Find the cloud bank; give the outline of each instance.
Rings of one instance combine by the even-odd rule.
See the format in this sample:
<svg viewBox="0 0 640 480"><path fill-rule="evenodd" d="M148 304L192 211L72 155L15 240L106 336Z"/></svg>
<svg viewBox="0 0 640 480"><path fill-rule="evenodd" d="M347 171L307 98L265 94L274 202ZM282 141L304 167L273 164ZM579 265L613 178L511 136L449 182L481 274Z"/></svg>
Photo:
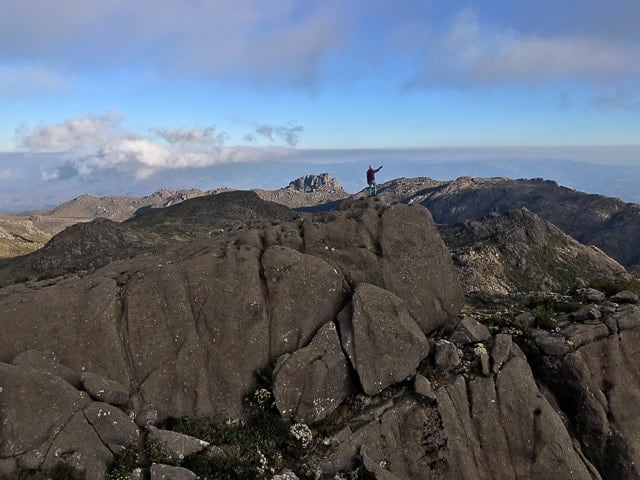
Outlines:
<svg viewBox="0 0 640 480"><path fill-rule="evenodd" d="M240 3L221 0L186 2L175 0L119 0L80 2L73 0L59 0L54 3L38 0L9 0L3 3L3 13L0 19L0 57L7 61L25 59L69 70L83 67L113 69L136 65L162 75L177 76L201 75L207 78L244 77L258 82L281 81L303 84L313 82L318 75L325 56L344 47L347 37L349 16L345 14L342 2L335 0L296 2L289 0L244 0Z"/></svg>
<svg viewBox="0 0 640 480"><path fill-rule="evenodd" d="M316 85L335 78L362 78L400 58L416 59L423 65L413 78L413 85L422 86L458 79L458 84L534 81L569 75L598 80L638 75L640 6L637 0L584 0L580 2L514 0L496 5L491 2L476 2L473 10L469 1L410 0L401 2L320 0L297 2L290 0L264 0L182 2L178 0L111 0L79 1L5 0L0 21L0 84L18 85L10 78L20 76L48 89L62 81L63 72L101 69L140 68L160 77L199 76L206 79L245 81L259 85Z"/></svg>
<svg viewBox="0 0 640 480"><path fill-rule="evenodd" d="M414 87L428 87L434 85L441 85L461 87L476 86L527 85L544 82L571 79L603 84L608 84L636 79L640 76L640 44L623 43L616 39L580 34L554 34L524 33L513 29L482 24L476 9L466 8L456 15L449 29L436 39L425 55L423 65L409 83Z"/></svg>
<svg viewBox="0 0 640 480"><path fill-rule="evenodd" d="M20 146L24 151L33 153L44 152L57 154L50 158L59 159L42 166L41 177L44 181L68 179L76 176L86 180L94 180L104 174L131 176L138 179L144 179L161 170L201 168L228 163L253 162L276 158L281 159L293 154L289 149L281 146L258 147L238 146L230 147L223 145L229 136L224 132L217 133L215 126L174 128L154 127L150 130L156 137L147 137L127 131L122 127L123 117L115 114L83 116L56 124L42 125L31 129L24 127L15 132ZM289 144L297 144L297 134L303 127L286 125L271 127L271 141L274 136L280 137Z"/></svg>

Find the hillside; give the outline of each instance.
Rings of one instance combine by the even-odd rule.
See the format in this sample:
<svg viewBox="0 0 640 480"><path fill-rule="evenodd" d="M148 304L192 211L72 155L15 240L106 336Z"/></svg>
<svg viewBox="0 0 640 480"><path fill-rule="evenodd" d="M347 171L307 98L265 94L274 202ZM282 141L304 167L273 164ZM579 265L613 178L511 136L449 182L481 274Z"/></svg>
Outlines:
<svg viewBox="0 0 640 480"><path fill-rule="evenodd" d="M51 236L38 229L30 221L17 219L11 216L0 216L0 258L4 258L17 256L25 254L41 248Z"/></svg>
<svg viewBox="0 0 640 480"><path fill-rule="evenodd" d="M0 259L0 285L18 280L50 277L72 272L93 270L118 260L122 260L145 254L151 255L155 250L197 238L209 238L225 231L253 228L296 218L298 214L281 205L263 201L253 192L230 191L199 196L179 202L170 207L147 209L125 222L117 222L101 217L95 220L72 225L53 237L44 247L30 254L17 258Z"/></svg>
<svg viewBox="0 0 640 480"><path fill-rule="evenodd" d="M153 209L163 208L197 197L230 191L231 189L222 188L206 192L197 189L181 190L159 190L150 195L142 197L114 196L97 197L90 195L83 195L50 210L45 210L17 215L0 215L0 259L29 253L40 248L53 236L70 226L100 218L120 222ZM308 175L292 181L287 187L271 191L257 189L253 191L261 198L293 208L306 207L346 198L350 195L328 173L317 175Z"/></svg>
<svg viewBox="0 0 640 480"><path fill-rule="evenodd" d="M565 292L590 279L611 277L629 278L624 267L595 247L581 244L555 226L525 208L519 208L503 214L493 213L481 218L454 225L439 225L439 230L447 246L451 249L454 262L460 270L461 278L467 294L512 295L518 292L541 291Z"/></svg>
<svg viewBox="0 0 640 480"><path fill-rule="evenodd" d="M141 209L169 206L184 200L206 194L196 189L175 191L160 190L148 196L142 197L113 196L97 197L90 195L83 195L50 210L43 210L14 215L5 214L0 216L0 259L29 253L40 248L53 236L68 227L79 223L91 221L98 218L103 218L118 222L125 220Z"/></svg>
<svg viewBox="0 0 640 480"><path fill-rule="evenodd" d="M525 208L553 224L583 244L596 246L628 268L636 268L640 263L640 251L635 246L640 239L640 205L624 202L618 199L580 192L564 187L558 186L555 182L541 179L478 178L461 177L453 181L435 182L429 179L422 181L415 179L397 179L379 186L379 196L385 201L408 203L420 203L431 211L436 222L444 224L459 224L472 219L477 219L493 213L505 213L518 208ZM403 188L409 191L404 195Z"/></svg>

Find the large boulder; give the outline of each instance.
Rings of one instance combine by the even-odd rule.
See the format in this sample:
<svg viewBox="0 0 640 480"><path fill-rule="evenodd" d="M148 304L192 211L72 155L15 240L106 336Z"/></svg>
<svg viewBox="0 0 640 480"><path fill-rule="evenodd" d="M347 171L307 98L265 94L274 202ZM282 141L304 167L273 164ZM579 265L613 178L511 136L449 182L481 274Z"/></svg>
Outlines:
<svg viewBox="0 0 640 480"><path fill-rule="evenodd" d="M330 322L322 327L307 347L301 349L286 357L276 372L273 388L277 407L283 417L292 418L299 423L312 423L323 419L335 410L351 391L349 366L342 350L335 324Z"/></svg>
<svg viewBox="0 0 640 480"><path fill-rule="evenodd" d="M0 336L0 361L9 362L25 352L33 349L50 353L48 357L76 372L92 371L125 385L129 385L129 377L122 336L121 323L123 311L121 289L113 278L99 274L80 278L74 277L39 285L35 288L17 287L11 294L0 296L0 331L12 333ZM38 368L43 366L41 361Z"/></svg>
<svg viewBox="0 0 640 480"><path fill-rule="evenodd" d="M161 453L159 454L166 458L166 462L175 465L180 465L187 456L197 453L205 449L210 443L194 437L177 432L151 427L147 435L147 444L151 449Z"/></svg>
<svg viewBox="0 0 640 480"><path fill-rule="evenodd" d="M148 404L157 407L160 417L186 414L221 418L236 418L243 415L242 399L254 386L254 372L269 364L269 336L270 324L265 285L262 277L261 250L249 240L236 245L223 243L206 248L199 254L174 262L147 264L127 279L124 289L127 298L124 315L127 323L127 357L135 383L138 387L141 408Z"/></svg>
<svg viewBox="0 0 640 480"><path fill-rule="evenodd" d="M378 393L387 387L414 375L419 364L429 354L429 345L427 339L418 326L406 305L395 295L372 284L361 284L355 290L352 302L351 329L345 328L341 333L343 337L343 345L347 345L350 360L359 377L364 391L371 396Z"/></svg>
<svg viewBox="0 0 640 480"><path fill-rule="evenodd" d="M308 344L312 335L324 324L335 319L337 312L344 306L346 294L343 290L343 276L328 263L317 257L303 254L288 247L273 246L266 249L261 259L268 297L271 308L270 315L271 320L270 331L270 356L274 358L286 352L291 352Z"/></svg>
<svg viewBox="0 0 640 480"><path fill-rule="evenodd" d="M459 344L463 344L483 342L489 339L491 335L487 327L470 317L465 316L458 324L451 335L450 340Z"/></svg>
<svg viewBox="0 0 640 480"><path fill-rule="evenodd" d="M609 478L631 479L640 477L640 381L640 324L633 328L605 335L601 327L598 335L582 336L580 341L576 341L576 349L562 357L548 358L535 364L538 377L553 391L561 407L571 419L573 428L586 454L601 472L608 472ZM616 323L624 323L624 315L617 315Z"/></svg>
<svg viewBox="0 0 640 480"><path fill-rule="evenodd" d="M50 470L58 463L67 463L85 472L88 478L102 478L113 456L87 419L83 410L90 405L91 400L85 392L79 391L60 377L31 368L0 363L0 457L6 465L8 460L14 461L14 468Z"/></svg>
<svg viewBox="0 0 640 480"><path fill-rule="evenodd" d="M103 402L91 402L83 411L86 418L92 426L104 444L115 454L119 453L124 449L131 447L140 446L142 441L142 433L135 423L128 415L118 408L110 404Z"/></svg>
<svg viewBox="0 0 640 480"><path fill-rule="evenodd" d="M113 263L93 272L0 288L0 331L11 333L0 337L0 361L17 365L2 364L3 374L23 379L2 386L0 417L25 420L0 435L0 469L49 467L59 460L85 469L92 478L100 478L114 452L133 443L137 430L111 404L119 404L143 426L148 411L160 418L185 415L223 420L248 417L243 399L256 388L255 371L265 370L282 354L292 354L280 372L299 383L296 364L307 373L313 389L328 388L331 398L314 410L310 393L302 393L293 418L315 421L329 413L345 396L346 349L367 393L374 394L396 382L412 377L428 350L425 334L450 321L463 303L462 292L449 255L428 212L423 207L385 206L373 200L349 203L336 214L256 228L211 232L208 238L181 243L130 259ZM341 311L354 335L339 342L331 327ZM308 357L308 352L320 352L328 366L323 366ZM21 391L22 405L8 399L7 391ZM96 407L89 395L112 406ZM111 428L107 419L117 417L120 428ZM19 389L19 382L29 383L29 388Z"/></svg>
<svg viewBox="0 0 640 480"><path fill-rule="evenodd" d="M127 405L129 398L129 392L127 388L117 382L110 380L91 372L85 372L81 379L83 388L93 398L99 401L106 402L114 405L123 406Z"/></svg>
<svg viewBox="0 0 640 480"><path fill-rule="evenodd" d="M336 266L354 288L361 283L369 283L388 290L404 301L411 314L425 333L429 333L451 320L459 311L464 302L462 288L452 261L450 252L444 243L428 210L420 206L395 205L387 207L374 198L343 203L339 211L328 214L324 219L306 219L303 226L305 252L320 256Z"/></svg>
<svg viewBox="0 0 640 480"><path fill-rule="evenodd" d="M55 352L43 352L36 350L28 350L21 353L14 358L11 363L15 365L30 367L60 377L64 379L76 388L80 388L82 383L81 379L81 375L59 362Z"/></svg>

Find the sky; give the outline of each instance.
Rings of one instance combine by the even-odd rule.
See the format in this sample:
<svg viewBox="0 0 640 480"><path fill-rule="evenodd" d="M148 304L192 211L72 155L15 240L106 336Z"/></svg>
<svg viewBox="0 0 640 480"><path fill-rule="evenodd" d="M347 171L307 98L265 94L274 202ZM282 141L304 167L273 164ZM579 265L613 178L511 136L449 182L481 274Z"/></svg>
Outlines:
<svg viewBox="0 0 640 480"><path fill-rule="evenodd" d="M78 193L136 191L177 185L206 168L277 164L281 162L360 161L363 152L377 151L376 158L391 158L400 151L428 160L445 151L473 152L510 151L515 158L532 148L550 158L569 147L607 163L640 163L640 4L639 0L301 0L55 0L3 0L0 21L0 197L10 191L14 204L41 192Z"/></svg>

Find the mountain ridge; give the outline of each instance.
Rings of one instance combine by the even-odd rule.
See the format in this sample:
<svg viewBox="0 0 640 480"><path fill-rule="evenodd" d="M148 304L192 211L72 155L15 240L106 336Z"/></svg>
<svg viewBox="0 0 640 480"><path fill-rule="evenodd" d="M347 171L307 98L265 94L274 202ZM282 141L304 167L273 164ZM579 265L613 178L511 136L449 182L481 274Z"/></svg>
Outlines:
<svg viewBox="0 0 640 480"><path fill-rule="evenodd" d="M230 191L194 197L166 207L145 209L122 223L101 218L67 227L35 254L0 261L0 275L9 280L0 293L0 373L0 479L66 469L96 480L146 476L154 480L170 474L186 478L331 479L337 477L395 479L528 478L535 480L634 478L640 473L639 374L640 306L638 280L600 250L583 245L537 214L523 207L451 224L438 223L422 203L440 182L400 179L385 191L406 202L384 200L360 195L334 201L334 210L312 213L264 200L254 191ZM343 194L330 184L307 179L299 182L302 198Z"/></svg>

